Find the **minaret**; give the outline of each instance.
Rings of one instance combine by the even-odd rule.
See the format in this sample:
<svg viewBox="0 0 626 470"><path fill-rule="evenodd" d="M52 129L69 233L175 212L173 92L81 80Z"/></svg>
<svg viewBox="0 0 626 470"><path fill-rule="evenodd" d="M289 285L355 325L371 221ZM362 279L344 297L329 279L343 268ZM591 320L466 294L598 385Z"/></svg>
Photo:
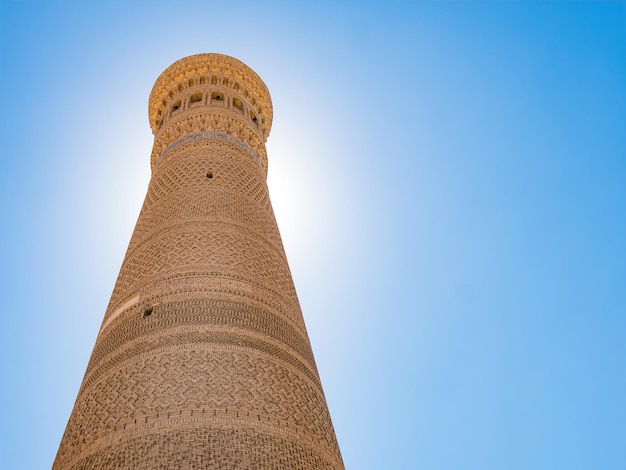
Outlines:
<svg viewBox="0 0 626 470"><path fill-rule="evenodd" d="M53 469L340 469L344 468L266 185L267 159L265 144L272 122L272 105L267 87L253 70L234 58L218 54L200 54L180 59L164 71L155 83L149 99L149 120L155 139L151 159L152 174L147 193L55 461Z"/></svg>

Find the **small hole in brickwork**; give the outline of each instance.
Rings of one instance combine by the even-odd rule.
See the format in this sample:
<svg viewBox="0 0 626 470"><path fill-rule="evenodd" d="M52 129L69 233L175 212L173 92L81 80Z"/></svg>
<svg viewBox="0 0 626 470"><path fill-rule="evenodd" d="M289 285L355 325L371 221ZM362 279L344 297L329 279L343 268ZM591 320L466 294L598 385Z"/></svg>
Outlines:
<svg viewBox="0 0 626 470"><path fill-rule="evenodd" d="M152 315L154 308L153 306L149 306L144 309L143 318L148 317L151 315Z"/></svg>
<svg viewBox="0 0 626 470"><path fill-rule="evenodd" d="M179 101L172 106L172 112L174 112L180 109L181 105L181 102Z"/></svg>
<svg viewBox="0 0 626 470"><path fill-rule="evenodd" d="M206 176L208 179L212 179L213 178L213 174L212 172L208 172L206 175Z"/></svg>
<svg viewBox="0 0 626 470"><path fill-rule="evenodd" d="M212 100L218 101L222 101L224 99L224 95L222 93L218 92L213 92L211 96Z"/></svg>

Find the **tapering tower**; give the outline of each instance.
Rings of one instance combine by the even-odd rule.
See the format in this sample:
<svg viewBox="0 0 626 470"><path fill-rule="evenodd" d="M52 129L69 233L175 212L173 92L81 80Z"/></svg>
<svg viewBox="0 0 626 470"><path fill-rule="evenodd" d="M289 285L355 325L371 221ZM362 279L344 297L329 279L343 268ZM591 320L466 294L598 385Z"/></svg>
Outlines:
<svg viewBox="0 0 626 470"><path fill-rule="evenodd" d="M268 193L266 141L272 124L272 106L268 89L255 72L236 59L218 54L200 54L181 59L166 69L156 81L149 100L149 119L155 138L151 159L152 176L144 202L55 461L53 469L163 468L276 469L343 469L343 464Z"/></svg>

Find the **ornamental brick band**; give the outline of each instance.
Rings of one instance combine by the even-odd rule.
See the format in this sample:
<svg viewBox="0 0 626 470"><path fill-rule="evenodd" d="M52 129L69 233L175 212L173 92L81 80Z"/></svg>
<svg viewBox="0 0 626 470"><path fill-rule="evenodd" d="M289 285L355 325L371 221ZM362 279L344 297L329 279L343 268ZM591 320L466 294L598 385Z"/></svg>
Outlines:
<svg viewBox="0 0 626 470"><path fill-rule="evenodd" d="M151 158L152 178L71 415L52 469L134 468L289 469L344 469L341 457L267 189L267 156L265 145L272 123L272 106L268 89L255 72L234 58L217 54L201 54L178 60L158 78L150 95L149 117L155 140Z"/></svg>

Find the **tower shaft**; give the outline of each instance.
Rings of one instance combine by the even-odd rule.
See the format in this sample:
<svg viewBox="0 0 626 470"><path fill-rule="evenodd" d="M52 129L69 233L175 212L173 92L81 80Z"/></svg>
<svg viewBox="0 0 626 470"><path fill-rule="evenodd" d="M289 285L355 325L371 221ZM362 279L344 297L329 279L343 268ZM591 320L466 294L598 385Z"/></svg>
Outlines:
<svg viewBox="0 0 626 470"><path fill-rule="evenodd" d="M270 200L266 180L267 162L265 143L271 125L272 111L268 89L254 72L238 60L218 54L203 54L182 59L168 68L158 79L150 97L150 121L156 139L151 159L152 178L53 468L60 469L126 468L341 469L343 465Z"/></svg>

